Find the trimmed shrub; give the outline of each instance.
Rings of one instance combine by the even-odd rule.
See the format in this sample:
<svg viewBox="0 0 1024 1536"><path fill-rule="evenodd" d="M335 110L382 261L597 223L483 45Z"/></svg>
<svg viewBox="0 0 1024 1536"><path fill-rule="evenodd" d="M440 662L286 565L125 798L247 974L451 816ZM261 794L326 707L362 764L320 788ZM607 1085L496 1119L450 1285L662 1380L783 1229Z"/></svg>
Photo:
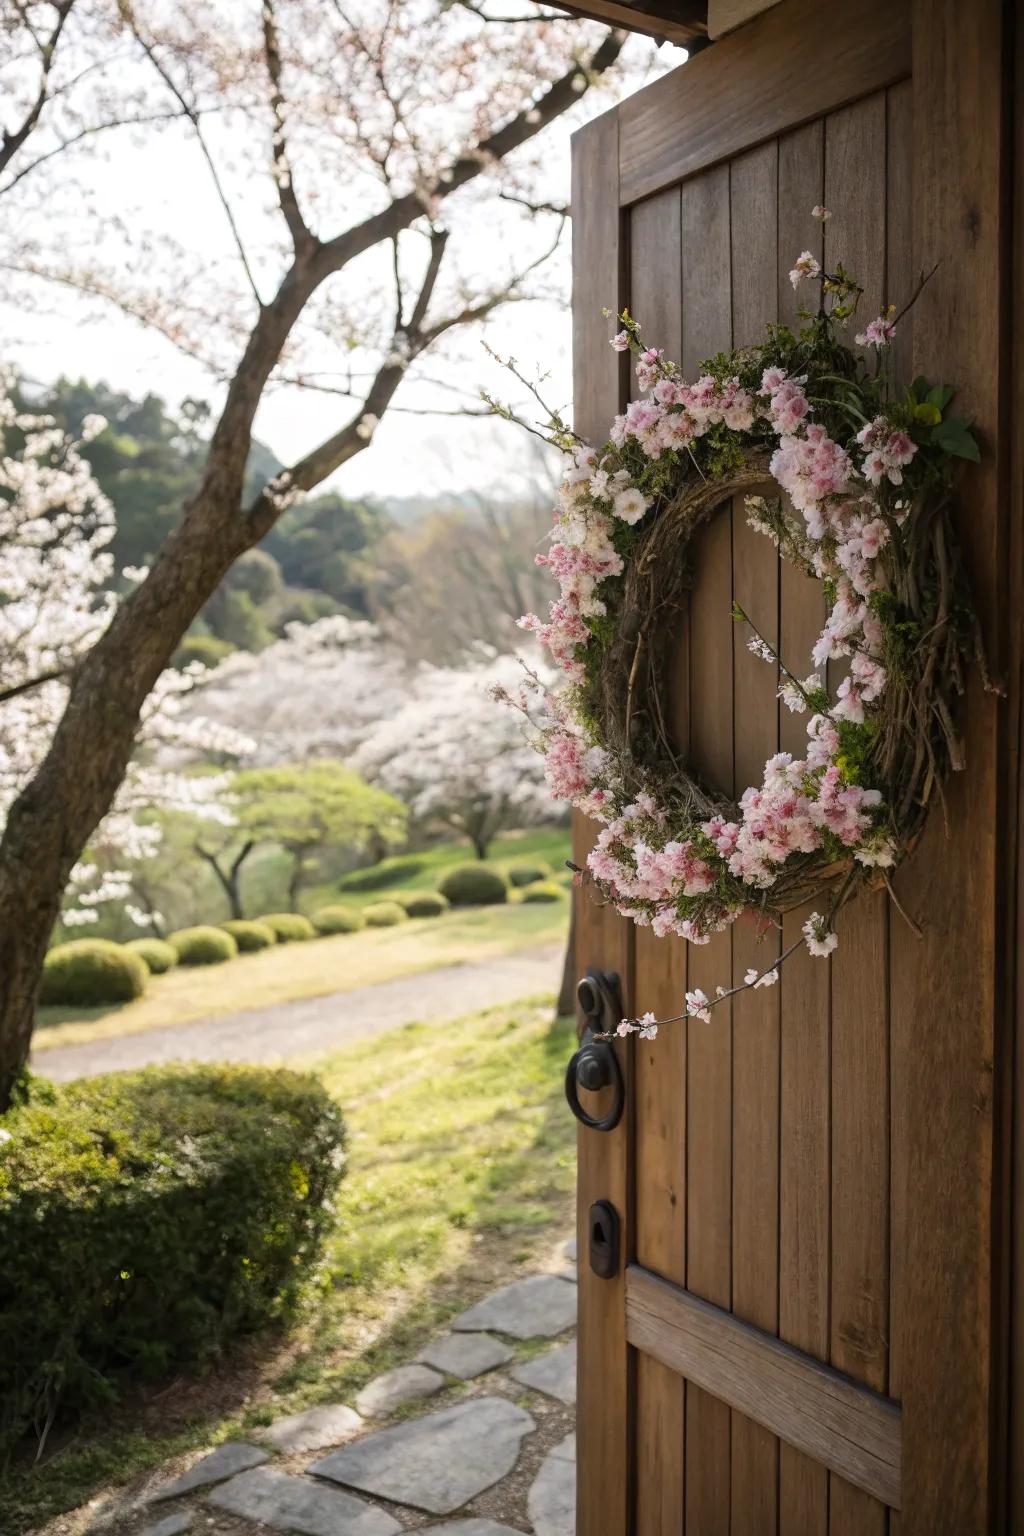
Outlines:
<svg viewBox="0 0 1024 1536"><path fill-rule="evenodd" d="M452 906L468 906L498 904L508 902L509 887L505 876L492 866L482 863L474 863L457 866L447 873L439 883L439 889Z"/></svg>
<svg viewBox="0 0 1024 1536"><path fill-rule="evenodd" d="M314 910L310 919L318 933L325 936L354 933L365 927L365 919L362 913L357 909L336 905L330 905Z"/></svg>
<svg viewBox="0 0 1024 1536"><path fill-rule="evenodd" d="M509 865L507 869L508 878L512 886L516 888L522 888L540 881L549 880L552 875L551 866L542 860L519 862Z"/></svg>
<svg viewBox="0 0 1024 1536"><path fill-rule="evenodd" d="M47 953L44 963L40 1000L43 1004L94 1005L128 1002L142 995L147 985L149 970L144 960L126 946L99 939L80 939L56 946Z"/></svg>
<svg viewBox="0 0 1024 1536"><path fill-rule="evenodd" d="M0 1454L59 1401L63 1411L112 1401L120 1383L209 1363L230 1339L290 1314L330 1224L330 1203L341 1177L344 1127L340 1111L317 1079L282 1069L175 1066L77 1081L12 1111L0 1121L10 1138L0 1143L0 1360Z"/></svg>
<svg viewBox="0 0 1024 1536"><path fill-rule="evenodd" d="M232 919L218 926L234 939L240 953L250 953L274 946L278 940L274 931L266 922L254 920Z"/></svg>
<svg viewBox="0 0 1024 1536"><path fill-rule="evenodd" d="M316 937L316 930L308 918L298 913L274 913L262 916L259 920L261 924L266 925L274 934L278 943L308 940Z"/></svg>
<svg viewBox="0 0 1024 1536"><path fill-rule="evenodd" d="M150 936L131 940L125 946L144 961L150 973L158 975L166 973L176 965L178 960L177 953L171 944L159 938Z"/></svg>
<svg viewBox="0 0 1024 1536"><path fill-rule="evenodd" d="M397 893L395 900L403 907L409 918L431 918L439 916L451 906L446 897L437 892Z"/></svg>
<svg viewBox="0 0 1024 1536"><path fill-rule="evenodd" d="M338 889L353 892L369 892L384 889L400 884L426 868L427 860L424 856L406 855L386 859L373 866L351 871L338 880Z"/></svg>
<svg viewBox="0 0 1024 1536"><path fill-rule="evenodd" d="M234 958L238 952L238 945L231 935L220 928L209 925L198 925L171 933L168 941L175 950L180 964L186 966L217 964Z"/></svg>
<svg viewBox="0 0 1024 1536"><path fill-rule="evenodd" d="M520 900L524 903L538 903L562 901L566 900L566 890L551 880L535 882L523 888L520 893Z"/></svg>
<svg viewBox="0 0 1024 1536"><path fill-rule="evenodd" d="M363 910L363 915L367 926L376 928L393 926L408 919L408 914L405 908L397 901L386 900L366 906Z"/></svg>

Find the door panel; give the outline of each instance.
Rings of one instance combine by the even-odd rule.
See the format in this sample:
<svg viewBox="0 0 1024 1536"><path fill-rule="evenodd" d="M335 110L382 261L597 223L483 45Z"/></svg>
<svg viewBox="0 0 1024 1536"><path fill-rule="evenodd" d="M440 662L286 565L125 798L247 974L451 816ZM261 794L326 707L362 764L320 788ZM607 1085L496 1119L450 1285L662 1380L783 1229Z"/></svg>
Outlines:
<svg viewBox="0 0 1024 1536"><path fill-rule="evenodd" d="M988 1185L967 1202L971 1241L955 1239L960 1275L927 1277L908 1255L936 1256L943 1188L967 1186L928 1118L922 1082L943 1106L943 1123L983 1183L991 1101L965 1086L985 1074L985 1025L976 1026L969 1066L949 1031L920 1082L916 1062L932 1050L917 1000L938 986L904 922L884 891L863 895L843 913L840 948L829 962L796 952L776 987L742 994L704 1023L665 1026L654 1042L616 1043L628 1082L628 1113L613 1135L580 1134L580 1338L578 1532L587 1536L893 1536L981 1532L988 1462L979 1441L987 1362L953 1337L961 1315L983 1318L990 1256L977 1219ZM600 307L629 304L649 345L664 347L691 379L705 356L759 339L766 323L800 324L789 268L801 249L848 268L864 286L861 321L910 297L924 258L911 231L924 113L911 80L911 0L835 0L824 26L819 0L787 1L577 135L574 158L577 427L596 442L636 387L607 343ZM803 755L807 720L779 707L775 669L752 656L730 613L735 600L801 677L825 616L821 587L779 560L748 526L741 498L717 511L693 541L693 588L672 632L669 713L676 746L710 782L738 795L777 749ZM685 989L735 983L798 939L807 909L786 914L779 931L744 919L703 947L658 939L581 899L579 961L620 971L627 1012L680 1013ZM587 1272L585 1238L590 1201L610 1197L624 1215L624 1274L601 1282ZM921 911L941 875L940 832L929 826L928 853L899 875L906 904ZM994 823L990 741L973 704L972 780ZM984 933L992 930L991 854L977 851L970 879ZM916 313L902 318L894 357L898 380L920 371ZM932 36L913 53L928 59L934 100L957 87ZM947 983L971 959L950 935L951 900L942 909ZM959 1408L920 1384L953 1379L952 1361L967 1385ZM945 0L942 25L963 32L958 55L982 56ZM950 314L961 304L971 257L960 253L960 285L945 295ZM980 365L965 397L992 403ZM982 217L988 273L1000 242ZM963 370L971 374L966 322L957 320ZM933 1225L921 1228L916 1203L925 1185ZM578 863L593 833L576 819ZM980 0L990 44L996 0ZM978 172L991 196L995 181L980 150ZM809 212L822 201L835 212L823 226ZM990 979L978 978L977 1003L991 1004ZM966 226L945 215L957 251ZM934 1447L934 1419L946 1422L943 1452ZM935 1305L936 1317L921 1317L920 1297ZM935 166L928 199L943 195Z"/></svg>

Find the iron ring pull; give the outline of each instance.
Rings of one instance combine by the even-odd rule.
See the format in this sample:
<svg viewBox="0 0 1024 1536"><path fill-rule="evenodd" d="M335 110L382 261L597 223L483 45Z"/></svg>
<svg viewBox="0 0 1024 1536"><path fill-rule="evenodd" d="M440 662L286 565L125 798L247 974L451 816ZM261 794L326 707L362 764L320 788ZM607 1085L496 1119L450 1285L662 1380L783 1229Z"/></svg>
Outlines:
<svg viewBox="0 0 1024 1536"><path fill-rule="evenodd" d="M578 985L577 995L587 1020L578 1049L568 1063L565 1080L565 1095L570 1109L579 1122L588 1128L602 1132L611 1132L621 1120L625 1105L625 1083L616 1053L610 1041L597 1039L597 1035L611 1030L622 1015L618 977L615 973L590 970ZM614 1090L612 1106L605 1115L598 1117L590 1114L579 1101L579 1088L595 1092L609 1086Z"/></svg>

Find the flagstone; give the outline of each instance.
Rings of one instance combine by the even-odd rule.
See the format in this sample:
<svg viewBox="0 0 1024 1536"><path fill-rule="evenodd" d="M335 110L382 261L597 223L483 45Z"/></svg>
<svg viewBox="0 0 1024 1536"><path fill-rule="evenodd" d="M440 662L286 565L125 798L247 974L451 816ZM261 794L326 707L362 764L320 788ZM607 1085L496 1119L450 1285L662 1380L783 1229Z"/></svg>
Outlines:
<svg viewBox="0 0 1024 1536"><path fill-rule="evenodd" d="M284 1532L296 1533L300 1536L391 1536L401 1530L399 1523L384 1511L338 1489L330 1489L303 1476L295 1476L267 1467L261 1467L240 1475L207 1495L207 1502L217 1509Z"/></svg>
<svg viewBox="0 0 1024 1536"><path fill-rule="evenodd" d="M536 1275L513 1283L495 1292L454 1320L453 1327L458 1332L475 1332L491 1330L522 1340L538 1337L554 1337L576 1324L577 1288L564 1278L550 1275Z"/></svg>
<svg viewBox="0 0 1024 1536"><path fill-rule="evenodd" d="M447 1335L429 1344L418 1358L436 1369L464 1380L470 1380L514 1359L515 1353L511 1347L487 1333L458 1333Z"/></svg>
<svg viewBox="0 0 1024 1536"><path fill-rule="evenodd" d="M522 1533L513 1528L485 1518L467 1518L422 1528L426 1536L522 1536Z"/></svg>
<svg viewBox="0 0 1024 1536"><path fill-rule="evenodd" d="M149 1496L146 1502L158 1502L179 1496L197 1489L224 1481L237 1474L257 1466L269 1459L268 1451L240 1442L225 1442L197 1462L184 1474Z"/></svg>
<svg viewBox="0 0 1024 1536"><path fill-rule="evenodd" d="M309 1471L366 1493L437 1514L451 1514L510 1472L516 1464L523 1436L535 1429L534 1421L526 1411L503 1397L475 1398L390 1428L380 1430L314 1463Z"/></svg>
<svg viewBox="0 0 1024 1536"><path fill-rule="evenodd" d="M357 1411L366 1418L383 1418L388 1416L407 1403L434 1395L444 1387L444 1377L424 1364L409 1364L384 1373L370 1381L355 1398Z"/></svg>
<svg viewBox="0 0 1024 1536"><path fill-rule="evenodd" d="M183 1536L191 1529L194 1518L193 1511L183 1510L166 1516L143 1530L140 1536Z"/></svg>
<svg viewBox="0 0 1024 1536"><path fill-rule="evenodd" d="M254 1433L262 1442L287 1453L314 1451L339 1445L352 1438L363 1426L363 1420L355 1410L344 1404L326 1404L279 1419Z"/></svg>
<svg viewBox="0 0 1024 1536"><path fill-rule="evenodd" d="M530 1489L527 1499L527 1509L535 1536L575 1536L576 1468L574 1463L552 1452L544 1461Z"/></svg>
<svg viewBox="0 0 1024 1536"><path fill-rule="evenodd" d="M568 1406L575 1405L576 1398L577 1346L575 1341L552 1350L518 1366L511 1373L514 1379L520 1383L556 1399Z"/></svg>

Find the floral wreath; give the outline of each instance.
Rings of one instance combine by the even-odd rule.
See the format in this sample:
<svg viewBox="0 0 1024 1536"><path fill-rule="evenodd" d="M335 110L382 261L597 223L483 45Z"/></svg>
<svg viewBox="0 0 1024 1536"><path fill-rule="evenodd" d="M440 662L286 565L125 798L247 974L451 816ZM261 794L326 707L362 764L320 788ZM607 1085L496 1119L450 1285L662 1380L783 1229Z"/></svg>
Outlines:
<svg viewBox="0 0 1024 1536"><path fill-rule="evenodd" d="M634 353L641 394L616 420L603 447L588 446L552 412L544 435L569 456L549 550L536 558L556 577L561 591L545 621L531 614L519 621L547 647L567 681L555 694L532 673L518 694L502 696L530 719L553 793L603 824L580 881L638 924L700 944L753 908L767 931L789 907L816 902L798 941L763 969L750 969L741 986L687 992L684 1017L700 1018L740 990L774 984L780 963L803 944L816 957L836 948L835 914L864 882L889 884L889 870L911 849L948 771L965 766L952 708L969 658L982 659L978 627L952 532L948 506L956 459L980 460L968 423L946 413L955 390L920 378L900 392L884 368L900 316L892 306L854 338L870 362L840 338L863 292L841 265L830 273L806 250L789 273L794 288L808 281L821 286L817 312L801 310L802 330L770 325L763 344L716 355L689 384L661 350L642 346L639 323L625 311L611 347ZM687 548L697 527L735 493L745 493L748 523L774 543L783 557L822 582L828 612L808 676L799 679L737 605L732 616L750 628L749 649L780 670L779 697L791 710L809 715L805 756L778 753L766 763L763 781L732 801L680 762L669 739L662 696L671 615L685 601ZM654 1036L658 1020L624 1019L617 1032ZM824 668L839 661L843 676L830 690ZM770 477L786 498L756 493Z"/></svg>

